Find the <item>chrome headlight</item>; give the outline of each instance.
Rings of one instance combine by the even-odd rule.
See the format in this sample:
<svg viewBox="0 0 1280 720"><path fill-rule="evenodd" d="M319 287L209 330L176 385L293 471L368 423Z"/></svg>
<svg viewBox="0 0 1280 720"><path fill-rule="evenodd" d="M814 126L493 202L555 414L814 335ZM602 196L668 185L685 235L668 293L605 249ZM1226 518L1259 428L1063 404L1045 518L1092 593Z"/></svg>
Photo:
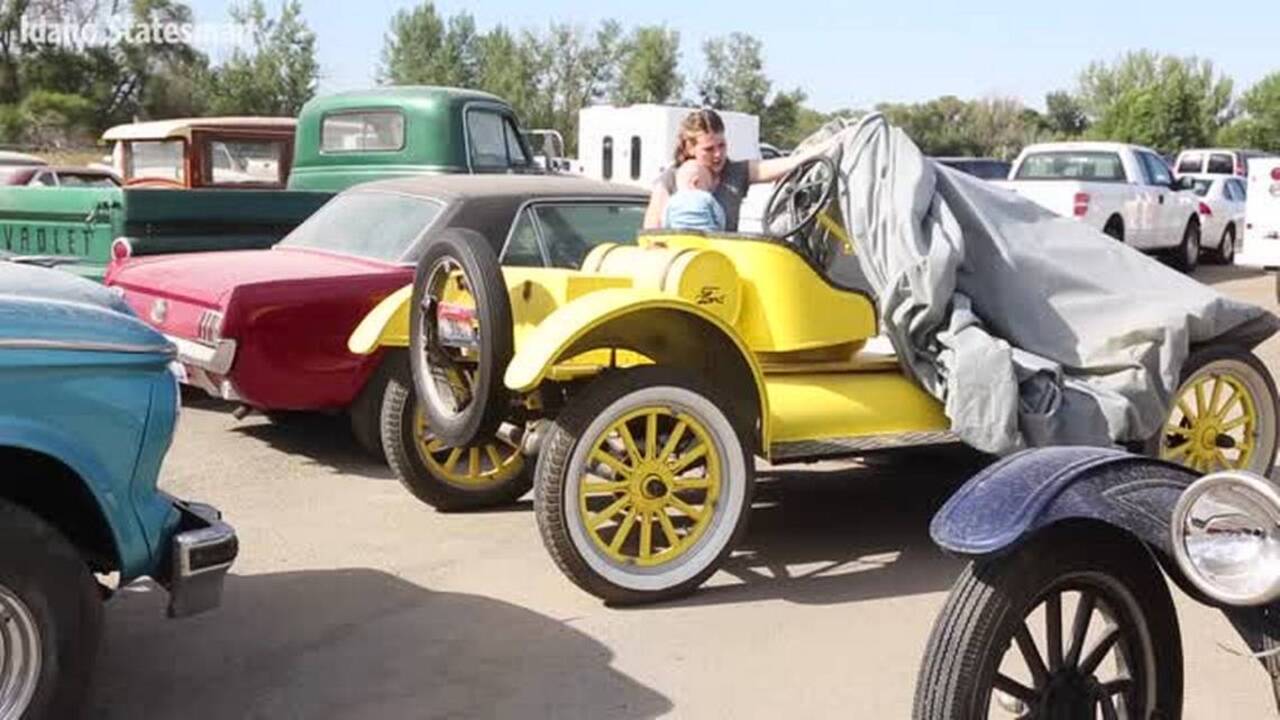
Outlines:
<svg viewBox="0 0 1280 720"><path fill-rule="evenodd" d="M1174 509L1170 529L1173 549L1180 569L1197 588L1216 601L1235 606L1259 606L1280 598L1280 491L1269 481L1250 472L1226 471L1205 476L1184 490Z"/></svg>

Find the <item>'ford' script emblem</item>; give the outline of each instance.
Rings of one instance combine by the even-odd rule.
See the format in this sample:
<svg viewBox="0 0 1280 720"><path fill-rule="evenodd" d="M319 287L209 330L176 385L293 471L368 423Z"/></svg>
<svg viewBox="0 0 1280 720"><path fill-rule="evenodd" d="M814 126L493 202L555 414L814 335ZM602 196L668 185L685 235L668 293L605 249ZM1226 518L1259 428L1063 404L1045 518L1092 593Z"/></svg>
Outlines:
<svg viewBox="0 0 1280 720"><path fill-rule="evenodd" d="M168 308L168 304L166 300L162 299L157 299L152 304L150 312L150 317L153 322L159 324L164 322L167 316Z"/></svg>

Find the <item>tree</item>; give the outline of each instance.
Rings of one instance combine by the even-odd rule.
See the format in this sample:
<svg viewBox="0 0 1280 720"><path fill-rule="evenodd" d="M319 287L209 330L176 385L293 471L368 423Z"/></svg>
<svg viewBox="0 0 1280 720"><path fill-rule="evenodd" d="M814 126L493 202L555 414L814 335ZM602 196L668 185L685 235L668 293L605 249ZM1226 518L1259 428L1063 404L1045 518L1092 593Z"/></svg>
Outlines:
<svg viewBox="0 0 1280 720"><path fill-rule="evenodd" d="M481 67L477 54L478 39L473 17L465 11L443 21L437 13L433 3L426 2L410 10L399 10L393 18L383 51L383 64L378 76L381 82L400 85L419 84L464 87L474 87Z"/></svg>
<svg viewBox="0 0 1280 720"><path fill-rule="evenodd" d="M1239 103L1243 114L1219 132L1217 143L1229 147L1238 147L1280 152L1280 72L1274 72L1258 82L1243 95Z"/></svg>
<svg viewBox="0 0 1280 720"><path fill-rule="evenodd" d="M536 39L527 35L517 38L500 25L475 40L476 74L475 87L498 96L508 101L517 111L525 124L542 119L536 117L538 76Z"/></svg>
<svg viewBox="0 0 1280 720"><path fill-rule="evenodd" d="M526 117L536 119L539 126L560 129L564 134L569 154L575 153L579 111L586 106L603 101L617 81L619 64L624 48L621 25L613 20L603 22L590 37L580 27L567 24L552 24L544 37L529 35L530 56L539 81L530 102Z"/></svg>
<svg viewBox="0 0 1280 720"><path fill-rule="evenodd" d="M725 38L717 38L706 41L703 46L706 69L698 84L698 90L703 104L718 109L736 111L759 115L764 113L771 86L763 70L762 42L750 35L736 32Z"/></svg>
<svg viewBox="0 0 1280 720"><path fill-rule="evenodd" d="M1046 111L1044 117L1045 129L1056 136L1063 139L1077 137L1087 129L1089 124L1083 107L1076 97L1066 91L1055 91L1045 95Z"/></svg>
<svg viewBox="0 0 1280 720"><path fill-rule="evenodd" d="M1182 58L1160 55L1145 50L1126 54L1112 64L1093 63L1081 74L1078 98L1093 123L1088 135L1096 138L1144 144L1168 153L1187 147L1202 146L1210 142L1230 118L1231 80L1215 72L1211 62L1193 57Z"/></svg>
<svg viewBox="0 0 1280 720"><path fill-rule="evenodd" d="M797 132L802 105L807 98L803 90L796 88L791 91L777 93L766 107L760 117L760 137L763 142L768 142L780 147L792 147L805 137Z"/></svg>
<svg viewBox="0 0 1280 720"><path fill-rule="evenodd" d="M253 50L249 52L238 49L224 65L213 70L210 76L210 111L221 114L296 116L304 103L315 95L319 71L315 53L315 36L302 18L299 0L285 0L279 18L268 18L261 0L252 0L246 9L233 8L231 14L234 21L246 27L251 33Z"/></svg>
<svg viewBox="0 0 1280 720"><path fill-rule="evenodd" d="M659 26L635 28L622 48L618 80L612 95L613 102L621 104L674 102L683 91L684 79L678 72L680 36L678 31Z"/></svg>

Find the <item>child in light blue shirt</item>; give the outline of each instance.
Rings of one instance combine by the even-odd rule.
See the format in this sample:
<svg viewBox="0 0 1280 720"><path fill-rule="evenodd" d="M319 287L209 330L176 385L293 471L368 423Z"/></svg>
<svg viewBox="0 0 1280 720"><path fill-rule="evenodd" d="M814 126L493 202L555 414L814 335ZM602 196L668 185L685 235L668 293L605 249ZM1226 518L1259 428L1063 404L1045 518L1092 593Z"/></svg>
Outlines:
<svg viewBox="0 0 1280 720"><path fill-rule="evenodd" d="M676 172L676 191L668 200L663 219L663 229L684 230L723 231L725 227L725 214L723 208L711 193L712 179L709 170L694 160L690 159L681 164Z"/></svg>

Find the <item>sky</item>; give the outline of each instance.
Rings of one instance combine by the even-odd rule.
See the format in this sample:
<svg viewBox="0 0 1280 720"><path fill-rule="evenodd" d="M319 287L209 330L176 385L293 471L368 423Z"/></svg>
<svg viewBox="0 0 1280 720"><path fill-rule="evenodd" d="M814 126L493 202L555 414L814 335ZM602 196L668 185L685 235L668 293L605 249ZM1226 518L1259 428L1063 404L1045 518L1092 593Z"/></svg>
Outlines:
<svg viewBox="0 0 1280 720"><path fill-rule="evenodd" d="M1222 7L1207 2L1116 0L956 2L923 3L906 0L796 3L747 0L617 2L606 0L487 0L478 2L436 1L441 16L469 10L481 32L501 22L509 28L545 28L549 22L570 22L590 29L612 17L627 27L665 24L681 33L681 70L686 79L685 95L692 98L705 40L737 31L753 34L763 42L766 73L776 89L802 88L809 96L808 105L823 112L845 107L866 108L881 102L916 102L948 94L964 98L1011 96L1040 109L1046 92L1072 88L1079 73L1092 60L1111 60L1128 50L1143 49L1208 58L1242 90L1272 71L1280 70L1280 0L1241 0ZM406 0L302 0L304 17L316 34L321 69L320 92L327 92L373 86L387 29L394 12L417 4ZM189 0L198 22L224 22L229 4L224 0ZM280 0L265 0L270 12L278 12ZM227 49L207 48L216 62ZM1230 6L1231 16L1216 11Z"/></svg>

